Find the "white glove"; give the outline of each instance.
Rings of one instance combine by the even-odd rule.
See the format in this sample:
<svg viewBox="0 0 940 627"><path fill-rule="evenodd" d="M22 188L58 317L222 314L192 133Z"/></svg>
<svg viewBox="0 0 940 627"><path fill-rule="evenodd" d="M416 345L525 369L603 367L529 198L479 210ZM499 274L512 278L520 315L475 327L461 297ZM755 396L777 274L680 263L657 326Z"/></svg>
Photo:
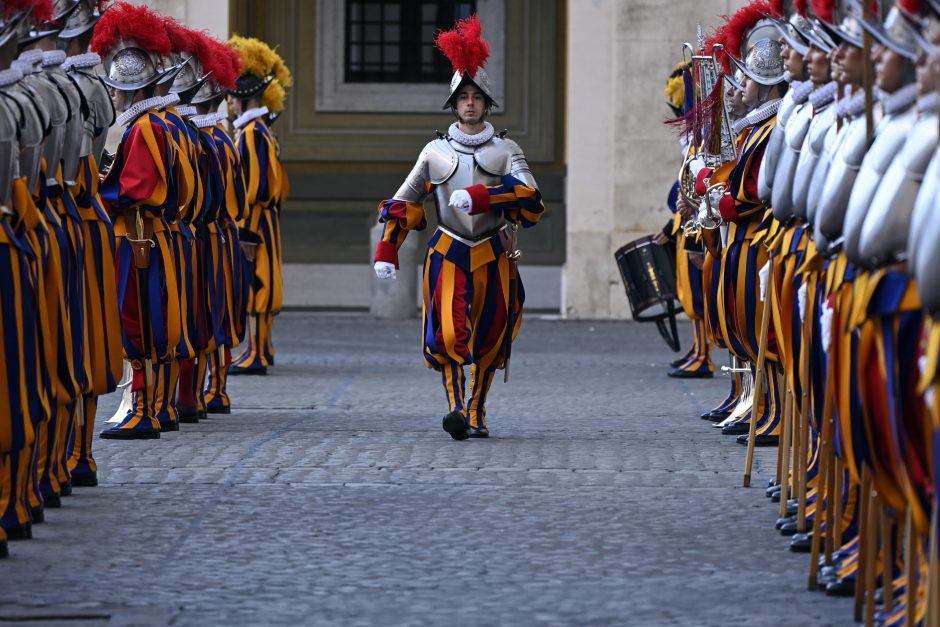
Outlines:
<svg viewBox="0 0 940 627"><path fill-rule="evenodd" d="M454 208L464 213L469 215L472 209L472 199L469 193L465 190L455 190L452 194L449 200L449 205Z"/></svg>
<svg viewBox="0 0 940 627"><path fill-rule="evenodd" d="M379 279L395 279L397 272L394 264L382 261L376 261L374 264L374 269L376 274Z"/></svg>
<svg viewBox="0 0 940 627"><path fill-rule="evenodd" d="M691 175L696 178L701 170L706 166L705 162L701 158L695 157L689 164L688 168Z"/></svg>
<svg viewBox="0 0 940 627"><path fill-rule="evenodd" d="M928 407L932 408L935 401L935 389L933 385L930 385L923 394L924 400ZM918 359L918 369L921 376L927 370L928 364L928 359L926 355L921 355Z"/></svg>
<svg viewBox="0 0 940 627"><path fill-rule="evenodd" d="M821 336L824 350L828 355L831 344L832 336L832 323L834 312L827 301L823 305L819 320L820 322Z"/></svg>
<svg viewBox="0 0 940 627"><path fill-rule="evenodd" d="M806 313L807 283L803 283L800 287L797 294L798 298L798 304L800 316L801 321L805 321Z"/></svg>
<svg viewBox="0 0 940 627"><path fill-rule="evenodd" d="M766 299L766 293L767 283L769 278L770 264L769 260L761 269L759 272L760 290L760 299L763 303Z"/></svg>

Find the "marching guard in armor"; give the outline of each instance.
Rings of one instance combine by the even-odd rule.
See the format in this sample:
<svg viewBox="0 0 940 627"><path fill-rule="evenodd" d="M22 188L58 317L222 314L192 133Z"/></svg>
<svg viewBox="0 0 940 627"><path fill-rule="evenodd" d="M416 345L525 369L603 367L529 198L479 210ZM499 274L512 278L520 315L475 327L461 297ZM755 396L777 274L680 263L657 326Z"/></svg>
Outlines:
<svg viewBox="0 0 940 627"><path fill-rule="evenodd" d="M494 130L484 117L496 104L484 66L489 53L478 19L473 15L437 37L437 45L451 61L455 71L444 106L458 117L446 134L426 145L407 180L392 198L379 204L379 220L385 229L375 254L375 270L378 278L394 278L398 264L398 250L410 230L423 230L427 225L422 202L431 195L436 202L438 225L430 240L424 268L423 351L427 367L440 371L450 410L443 420L443 428L456 440L488 436L485 402L498 368L508 368L510 344L520 328L524 293L516 268L515 232L518 226L531 227L539 221L544 210L540 193L519 145ZM470 390L466 390L464 366L470 366Z"/></svg>

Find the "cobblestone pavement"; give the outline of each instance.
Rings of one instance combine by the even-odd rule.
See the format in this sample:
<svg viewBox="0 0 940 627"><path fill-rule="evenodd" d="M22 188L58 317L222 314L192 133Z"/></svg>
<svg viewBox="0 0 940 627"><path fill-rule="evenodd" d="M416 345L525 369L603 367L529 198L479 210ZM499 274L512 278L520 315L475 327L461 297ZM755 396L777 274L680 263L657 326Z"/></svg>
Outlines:
<svg viewBox="0 0 940 627"><path fill-rule="evenodd" d="M527 320L514 353L511 385L495 384L488 413L495 438L454 443L439 427L445 401L436 374L424 368L419 352L420 326L416 321L382 322L365 317L285 313L276 320L277 365L268 377L232 379L236 410L149 442L95 441L101 486L79 489L35 529L33 541L12 543L11 558L0 563L0 624L109 624L514 625L850 625L851 602L805 591L808 557L789 553L773 526L777 510L762 494L775 462L774 449L757 451L755 489L741 489L744 449L697 417L724 396L726 381L673 381L664 376L671 355L650 325ZM104 399L101 414L110 415L118 399Z"/></svg>

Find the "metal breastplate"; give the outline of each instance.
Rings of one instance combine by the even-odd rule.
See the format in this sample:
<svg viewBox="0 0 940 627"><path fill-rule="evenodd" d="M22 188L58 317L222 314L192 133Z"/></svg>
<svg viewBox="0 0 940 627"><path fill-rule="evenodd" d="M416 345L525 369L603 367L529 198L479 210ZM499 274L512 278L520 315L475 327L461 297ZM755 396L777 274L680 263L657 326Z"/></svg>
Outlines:
<svg viewBox="0 0 940 627"><path fill-rule="evenodd" d="M770 202L772 198L772 190L775 182L779 159L782 154L785 130L796 105L793 99L793 92L789 90L784 97L778 110L776 123L766 146L763 159L758 177L758 195L761 200L766 203Z"/></svg>
<svg viewBox="0 0 940 627"><path fill-rule="evenodd" d="M42 155L42 146L48 121L44 109L38 106L39 95L23 81L14 84L5 92L15 99L18 106L16 113L18 117L19 141L20 146L18 176L26 176L28 189L33 192L38 185Z"/></svg>
<svg viewBox="0 0 940 627"><path fill-rule="evenodd" d="M53 81L68 104L69 110L69 117L65 127L64 143L62 147L62 174L64 183L69 186L74 185L77 177L85 124L86 108L83 104L83 97L77 86L59 66L45 69L49 79Z"/></svg>
<svg viewBox="0 0 940 627"><path fill-rule="evenodd" d="M823 111L814 115L802 149L800 155L794 180L793 195L794 214L804 218L812 224L815 217L815 204L811 209L809 201L809 194L814 175L826 147L827 138L836 118L834 106L829 106ZM834 141L835 132L831 136Z"/></svg>
<svg viewBox="0 0 940 627"><path fill-rule="evenodd" d="M48 133L42 148L42 158L45 159L47 169L46 180L47 184L54 184L55 174L62 158L69 116L69 108L68 103L48 76L43 73L36 73L24 78L40 97L39 105L48 113Z"/></svg>
<svg viewBox="0 0 940 627"><path fill-rule="evenodd" d="M783 148L774 178L778 184L774 186L772 193L773 216L779 220L787 220L793 214L793 204L792 195L794 176L805 136L809 128L812 117L812 106L807 103L798 107L790 117L785 131Z"/></svg>
<svg viewBox="0 0 940 627"><path fill-rule="evenodd" d="M908 250L909 266L917 279L918 287L923 304L933 313L940 311L940 274L937 270L940 262L936 257L940 249L940 222L937 218L940 214L940 146L935 151L927 168L912 211L911 224L908 241ZM933 307L927 307L928 300Z"/></svg>
<svg viewBox="0 0 940 627"><path fill-rule="evenodd" d="M867 149L867 130L864 116L860 116L844 125L839 137L826 174L825 183L819 196L817 214L817 227L831 241L835 241L842 236L845 213L858 171Z"/></svg>
<svg viewBox="0 0 940 627"><path fill-rule="evenodd" d="M17 104L0 95L0 206L9 207L12 193L12 187L18 171L18 161L17 156L18 150L17 129L18 125Z"/></svg>
<svg viewBox="0 0 940 627"><path fill-rule="evenodd" d="M439 139L431 142L426 146L405 182L395 195L396 199L412 202L421 202L426 197L425 184L431 183L437 211L438 224L459 237L472 241L476 241L491 234L506 223L503 215L491 211L479 215L469 216L449 206L451 193L478 184L491 186L499 183L503 175L511 174L528 186L537 187L523 154L515 142L498 137L494 137L483 145L475 147L465 146L451 139Z"/></svg>
<svg viewBox="0 0 940 627"><path fill-rule="evenodd" d="M886 116L878 127L875 140L865 156L851 193L845 217L844 231L845 241L845 250L848 260L856 263L867 263L873 261L861 255L860 244L862 228L872 207L872 203L888 169L903 146L916 120L916 112L912 110L895 116Z"/></svg>
<svg viewBox="0 0 940 627"><path fill-rule="evenodd" d="M938 122L936 114L919 119L908 135L900 151L891 163L880 184L862 227L859 246L860 256L867 260L881 261L895 258L906 250L910 230L912 213L925 171L936 149L938 138Z"/></svg>

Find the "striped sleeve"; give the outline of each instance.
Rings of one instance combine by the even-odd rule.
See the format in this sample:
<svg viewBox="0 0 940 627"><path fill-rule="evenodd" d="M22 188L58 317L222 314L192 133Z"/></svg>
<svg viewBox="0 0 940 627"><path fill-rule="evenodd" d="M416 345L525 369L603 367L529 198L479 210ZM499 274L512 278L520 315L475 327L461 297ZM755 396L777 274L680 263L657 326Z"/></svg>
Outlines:
<svg viewBox="0 0 940 627"><path fill-rule="evenodd" d="M162 211L166 205L168 190L168 175L167 140L163 130L151 122L148 116L142 116L128 131L119 149L120 169L108 177L115 185L111 185L108 200L112 211L120 212L138 206L143 206L156 211Z"/></svg>
<svg viewBox="0 0 940 627"><path fill-rule="evenodd" d="M540 191L536 188L526 185L512 174L502 175L499 185L486 186L489 196L489 210L501 212L507 220L520 225L524 228L528 228L537 224L544 212L544 205Z"/></svg>
<svg viewBox="0 0 940 627"><path fill-rule="evenodd" d="M398 250L405 240L409 231L415 230L420 231L428 226L422 202L409 202L392 198L379 204L379 223L384 225L382 237L377 248L374 260L392 263L399 268ZM430 187L429 182L426 187Z"/></svg>

